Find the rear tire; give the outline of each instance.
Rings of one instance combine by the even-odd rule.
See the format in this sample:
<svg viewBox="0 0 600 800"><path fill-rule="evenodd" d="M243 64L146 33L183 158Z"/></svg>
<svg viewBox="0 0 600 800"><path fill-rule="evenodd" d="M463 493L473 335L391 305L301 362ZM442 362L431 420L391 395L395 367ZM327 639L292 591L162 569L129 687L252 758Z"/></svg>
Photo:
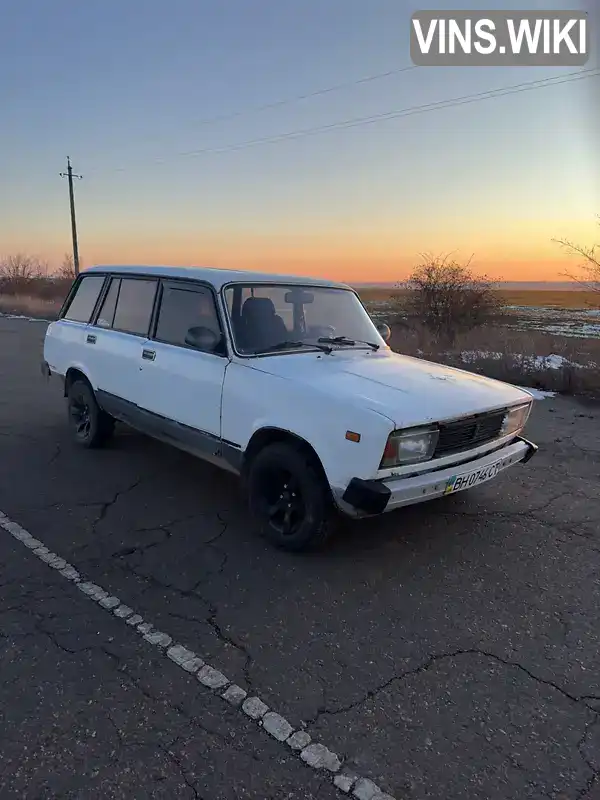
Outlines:
<svg viewBox="0 0 600 800"><path fill-rule="evenodd" d="M279 548L293 552L318 549L324 546L332 531L333 510L329 488L314 459L301 448L290 443L277 443L267 446L255 456L249 466L245 482L249 507L263 537Z"/></svg>
<svg viewBox="0 0 600 800"><path fill-rule="evenodd" d="M91 386L85 380L75 380L69 387L67 395L67 404L69 423L74 441L82 447L90 449L102 447L112 437L114 430L114 419L100 409Z"/></svg>

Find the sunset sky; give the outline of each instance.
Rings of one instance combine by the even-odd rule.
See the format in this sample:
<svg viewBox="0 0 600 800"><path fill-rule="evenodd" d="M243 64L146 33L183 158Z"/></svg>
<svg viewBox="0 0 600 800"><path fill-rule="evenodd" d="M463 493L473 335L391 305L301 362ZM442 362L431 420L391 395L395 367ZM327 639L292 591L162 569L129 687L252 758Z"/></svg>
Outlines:
<svg viewBox="0 0 600 800"><path fill-rule="evenodd" d="M246 146L248 142L395 111L599 67L596 51L585 68L409 68L409 14L421 8L453 8L454 2L426 6L398 0L166 0L79 2L72 0L3 0L0 12L0 256L24 250L57 264L71 248L67 185L59 176L68 154L84 179L75 184L82 265L97 263L197 264L321 275L349 281L402 280L422 252L455 253L498 280L559 280L569 264L551 238L566 237L588 245L599 239L596 214L600 214L600 76L448 108ZM461 2L460 9L586 8L572 1L503 3ZM256 108L354 81L352 86L260 111ZM358 84L362 78L394 73Z"/></svg>

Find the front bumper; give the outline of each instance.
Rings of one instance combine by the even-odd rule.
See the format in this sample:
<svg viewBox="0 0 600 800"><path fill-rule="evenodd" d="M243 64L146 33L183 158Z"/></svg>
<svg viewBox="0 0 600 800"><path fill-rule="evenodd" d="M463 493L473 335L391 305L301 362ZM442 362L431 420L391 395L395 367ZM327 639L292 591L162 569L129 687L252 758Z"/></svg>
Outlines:
<svg viewBox="0 0 600 800"><path fill-rule="evenodd" d="M399 508L427 501L444 495L451 480L460 475L484 469L498 462L498 470L494 476L518 463L526 463L536 454L538 446L519 436L514 443L468 462L409 478L394 478L383 481L352 479L344 493L339 504L342 509L353 516L367 516L376 515Z"/></svg>

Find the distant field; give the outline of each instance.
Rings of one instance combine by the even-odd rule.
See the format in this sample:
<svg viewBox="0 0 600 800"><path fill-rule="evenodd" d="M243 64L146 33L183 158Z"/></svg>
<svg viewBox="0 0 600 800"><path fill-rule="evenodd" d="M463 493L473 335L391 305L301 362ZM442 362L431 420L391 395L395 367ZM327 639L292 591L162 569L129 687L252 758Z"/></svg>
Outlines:
<svg viewBox="0 0 600 800"><path fill-rule="evenodd" d="M574 338L580 340L587 339L600 340L600 293L589 291L575 291L567 289L507 289L496 290L505 308L495 319L496 326L503 329L531 333L536 332L561 338L563 340ZM358 291L366 307L373 319L389 323L402 310L395 303L405 292L401 289L396 290L386 287L360 287Z"/></svg>
<svg viewBox="0 0 600 800"><path fill-rule="evenodd" d="M592 291L581 291L541 290L537 291L517 290L503 290L498 292L506 305L571 309L596 308L600 307L600 293Z"/></svg>
<svg viewBox="0 0 600 800"><path fill-rule="evenodd" d="M546 290L524 290L499 290L498 293L505 305L514 306L572 309L600 308L600 294L592 291ZM404 291L377 287L372 288L359 288L358 292L365 303L390 301L402 295Z"/></svg>

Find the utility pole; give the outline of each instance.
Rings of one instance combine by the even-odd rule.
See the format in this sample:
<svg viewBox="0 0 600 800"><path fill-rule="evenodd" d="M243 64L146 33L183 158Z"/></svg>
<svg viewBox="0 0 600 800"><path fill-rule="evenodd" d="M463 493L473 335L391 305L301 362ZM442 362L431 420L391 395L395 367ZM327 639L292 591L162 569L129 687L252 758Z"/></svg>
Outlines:
<svg viewBox="0 0 600 800"><path fill-rule="evenodd" d="M67 173L60 173L60 177L68 177L70 204L71 222L73 246L73 252L75 276L79 276L79 258L77 234L76 223L73 178L83 179L81 175L74 174L69 157L67 157Z"/></svg>

